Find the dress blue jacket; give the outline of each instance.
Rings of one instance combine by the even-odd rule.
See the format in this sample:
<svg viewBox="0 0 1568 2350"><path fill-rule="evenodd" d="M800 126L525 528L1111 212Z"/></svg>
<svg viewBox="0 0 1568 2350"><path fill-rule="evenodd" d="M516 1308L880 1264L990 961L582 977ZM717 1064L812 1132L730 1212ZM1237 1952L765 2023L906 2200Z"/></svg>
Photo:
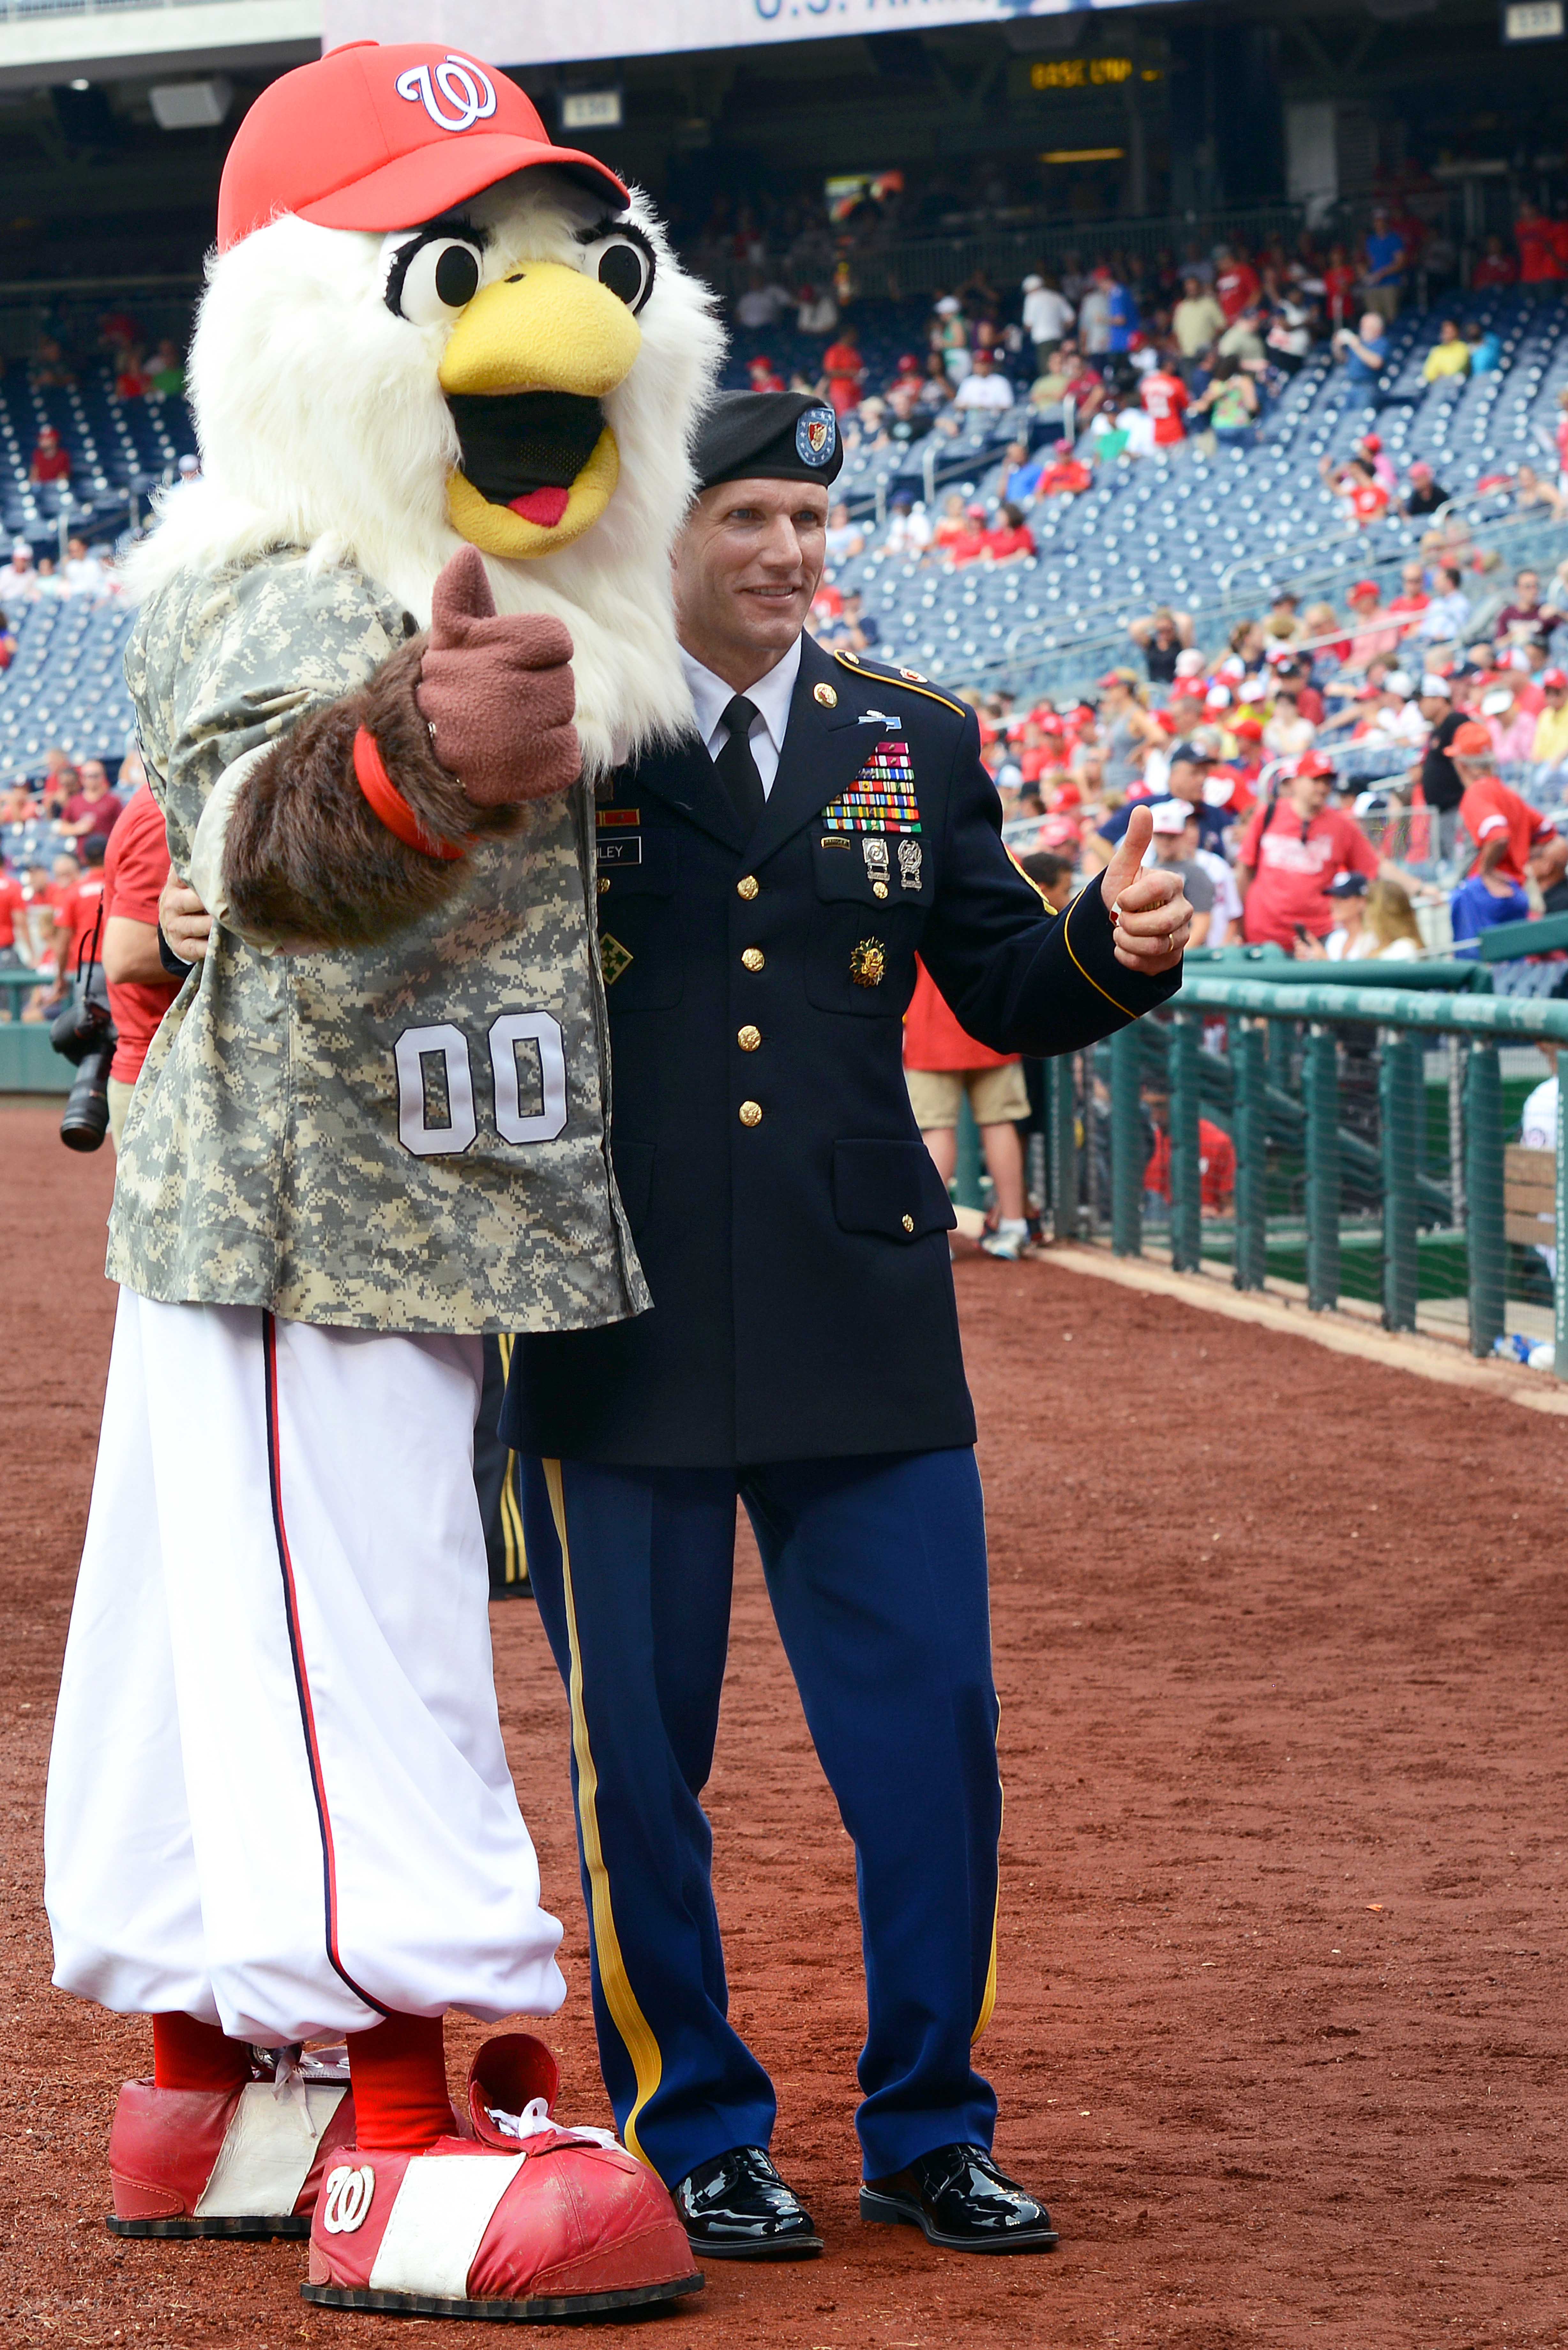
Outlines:
<svg viewBox="0 0 1568 2350"><path fill-rule="evenodd" d="M946 1237L954 1213L910 1112L902 1061L902 1018L913 989L917 949L964 1029L994 1050L1043 1055L1069 1052L1113 1032L1176 993L1180 973L1144 981L1117 962L1097 882L1054 917L1001 843L999 798L981 764L975 714L908 670L819 648L807 637L772 795L749 838L703 744L694 738L622 770L597 808L598 919L611 1030L614 1168L655 1305L641 1316L597 1330L521 1337L514 1349L503 1430L517 1451L629 1465L711 1466L962 1446L974 1440Z"/></svg>

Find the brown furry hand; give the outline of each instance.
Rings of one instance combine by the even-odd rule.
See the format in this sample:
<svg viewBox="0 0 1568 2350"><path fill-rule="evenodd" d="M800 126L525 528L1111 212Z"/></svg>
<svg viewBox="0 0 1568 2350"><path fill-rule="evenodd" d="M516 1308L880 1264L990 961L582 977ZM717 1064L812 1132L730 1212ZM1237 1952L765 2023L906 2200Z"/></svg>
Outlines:
<svg viewBox="0 0 1568 2350"><path fill-rule="evenodd" d="M571 637L560 620L540 615L497 615L482 557L476 548L464 547L445 565L435 583L429 644L423 653L415 701L432 731L436 756L460 781L467 798L484 808L522 802L566 790L581 772L581 751L576 730Z"/></svg>

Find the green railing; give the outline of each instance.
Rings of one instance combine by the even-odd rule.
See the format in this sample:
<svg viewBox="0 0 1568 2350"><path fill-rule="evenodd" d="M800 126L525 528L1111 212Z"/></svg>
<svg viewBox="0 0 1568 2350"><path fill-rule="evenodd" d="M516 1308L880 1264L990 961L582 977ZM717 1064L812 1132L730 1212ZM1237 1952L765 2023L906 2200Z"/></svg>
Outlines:
<svg viewBox="0 0 1568 2350"><path fill-rule="evenodd" d="M1568 1089L1559 1089L1554 1148L1516 1149L1522 1105L1568 1040L1568 1001L1494 995L1484 963L1348 969L1224 953L1193 959L1173 1004L1089 1051L1045 1065L1045 1129L1032 1173L1057 1237L1096 1241L1127 1259L1158 1252L1178 1271L1227 1274L1237 1290L1277 1289L1322 1313L1351 1303L1377 1310L1386 1329L1463 1336L1476 1356L1490 1356L1501 1338L1552 1347L1556 1376L1568 1378L1568 1309L1548 1251L1568 1267ZM1532 947L1547 944L1540 923L1529 925Z"/></svg>

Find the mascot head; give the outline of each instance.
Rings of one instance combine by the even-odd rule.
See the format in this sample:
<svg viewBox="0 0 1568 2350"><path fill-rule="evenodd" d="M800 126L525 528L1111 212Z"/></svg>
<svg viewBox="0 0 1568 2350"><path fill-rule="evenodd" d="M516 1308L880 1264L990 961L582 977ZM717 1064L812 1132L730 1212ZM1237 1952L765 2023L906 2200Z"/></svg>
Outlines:
<svg viewBox="0 0 1568 2350"><path fill-rule="evenodd" d="M193 338L190 374L204 477L168 497L157 529L129 567L142 593L177 572L297 545L319 564L352 561L426 621L436 573L465 539L483 554L498 608L556 613L573 632L580 732L591 771L687 723L691 710L674 645L667 556L694 487L687 449L722 351L709 294L679 267L649 206L591 156L553 145L524 92L492 68L441 47L358 43L284 76L256 99L231 146L219 196L218 240Z"/></svg>

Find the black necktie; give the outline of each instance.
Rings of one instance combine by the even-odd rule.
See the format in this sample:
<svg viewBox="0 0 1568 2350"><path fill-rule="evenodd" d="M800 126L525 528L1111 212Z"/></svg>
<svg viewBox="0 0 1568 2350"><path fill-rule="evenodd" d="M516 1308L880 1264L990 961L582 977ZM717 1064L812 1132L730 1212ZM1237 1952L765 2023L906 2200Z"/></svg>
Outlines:
<svg viewBox="0 0 1568 2350"><path fill-rule="evenodd" d="M766 798L750 743L750 729L758 713L755 706L742 695L734 696L722 715L729 738L713 763L727 789L744 834L749 837L763 812Z"/></svg>

